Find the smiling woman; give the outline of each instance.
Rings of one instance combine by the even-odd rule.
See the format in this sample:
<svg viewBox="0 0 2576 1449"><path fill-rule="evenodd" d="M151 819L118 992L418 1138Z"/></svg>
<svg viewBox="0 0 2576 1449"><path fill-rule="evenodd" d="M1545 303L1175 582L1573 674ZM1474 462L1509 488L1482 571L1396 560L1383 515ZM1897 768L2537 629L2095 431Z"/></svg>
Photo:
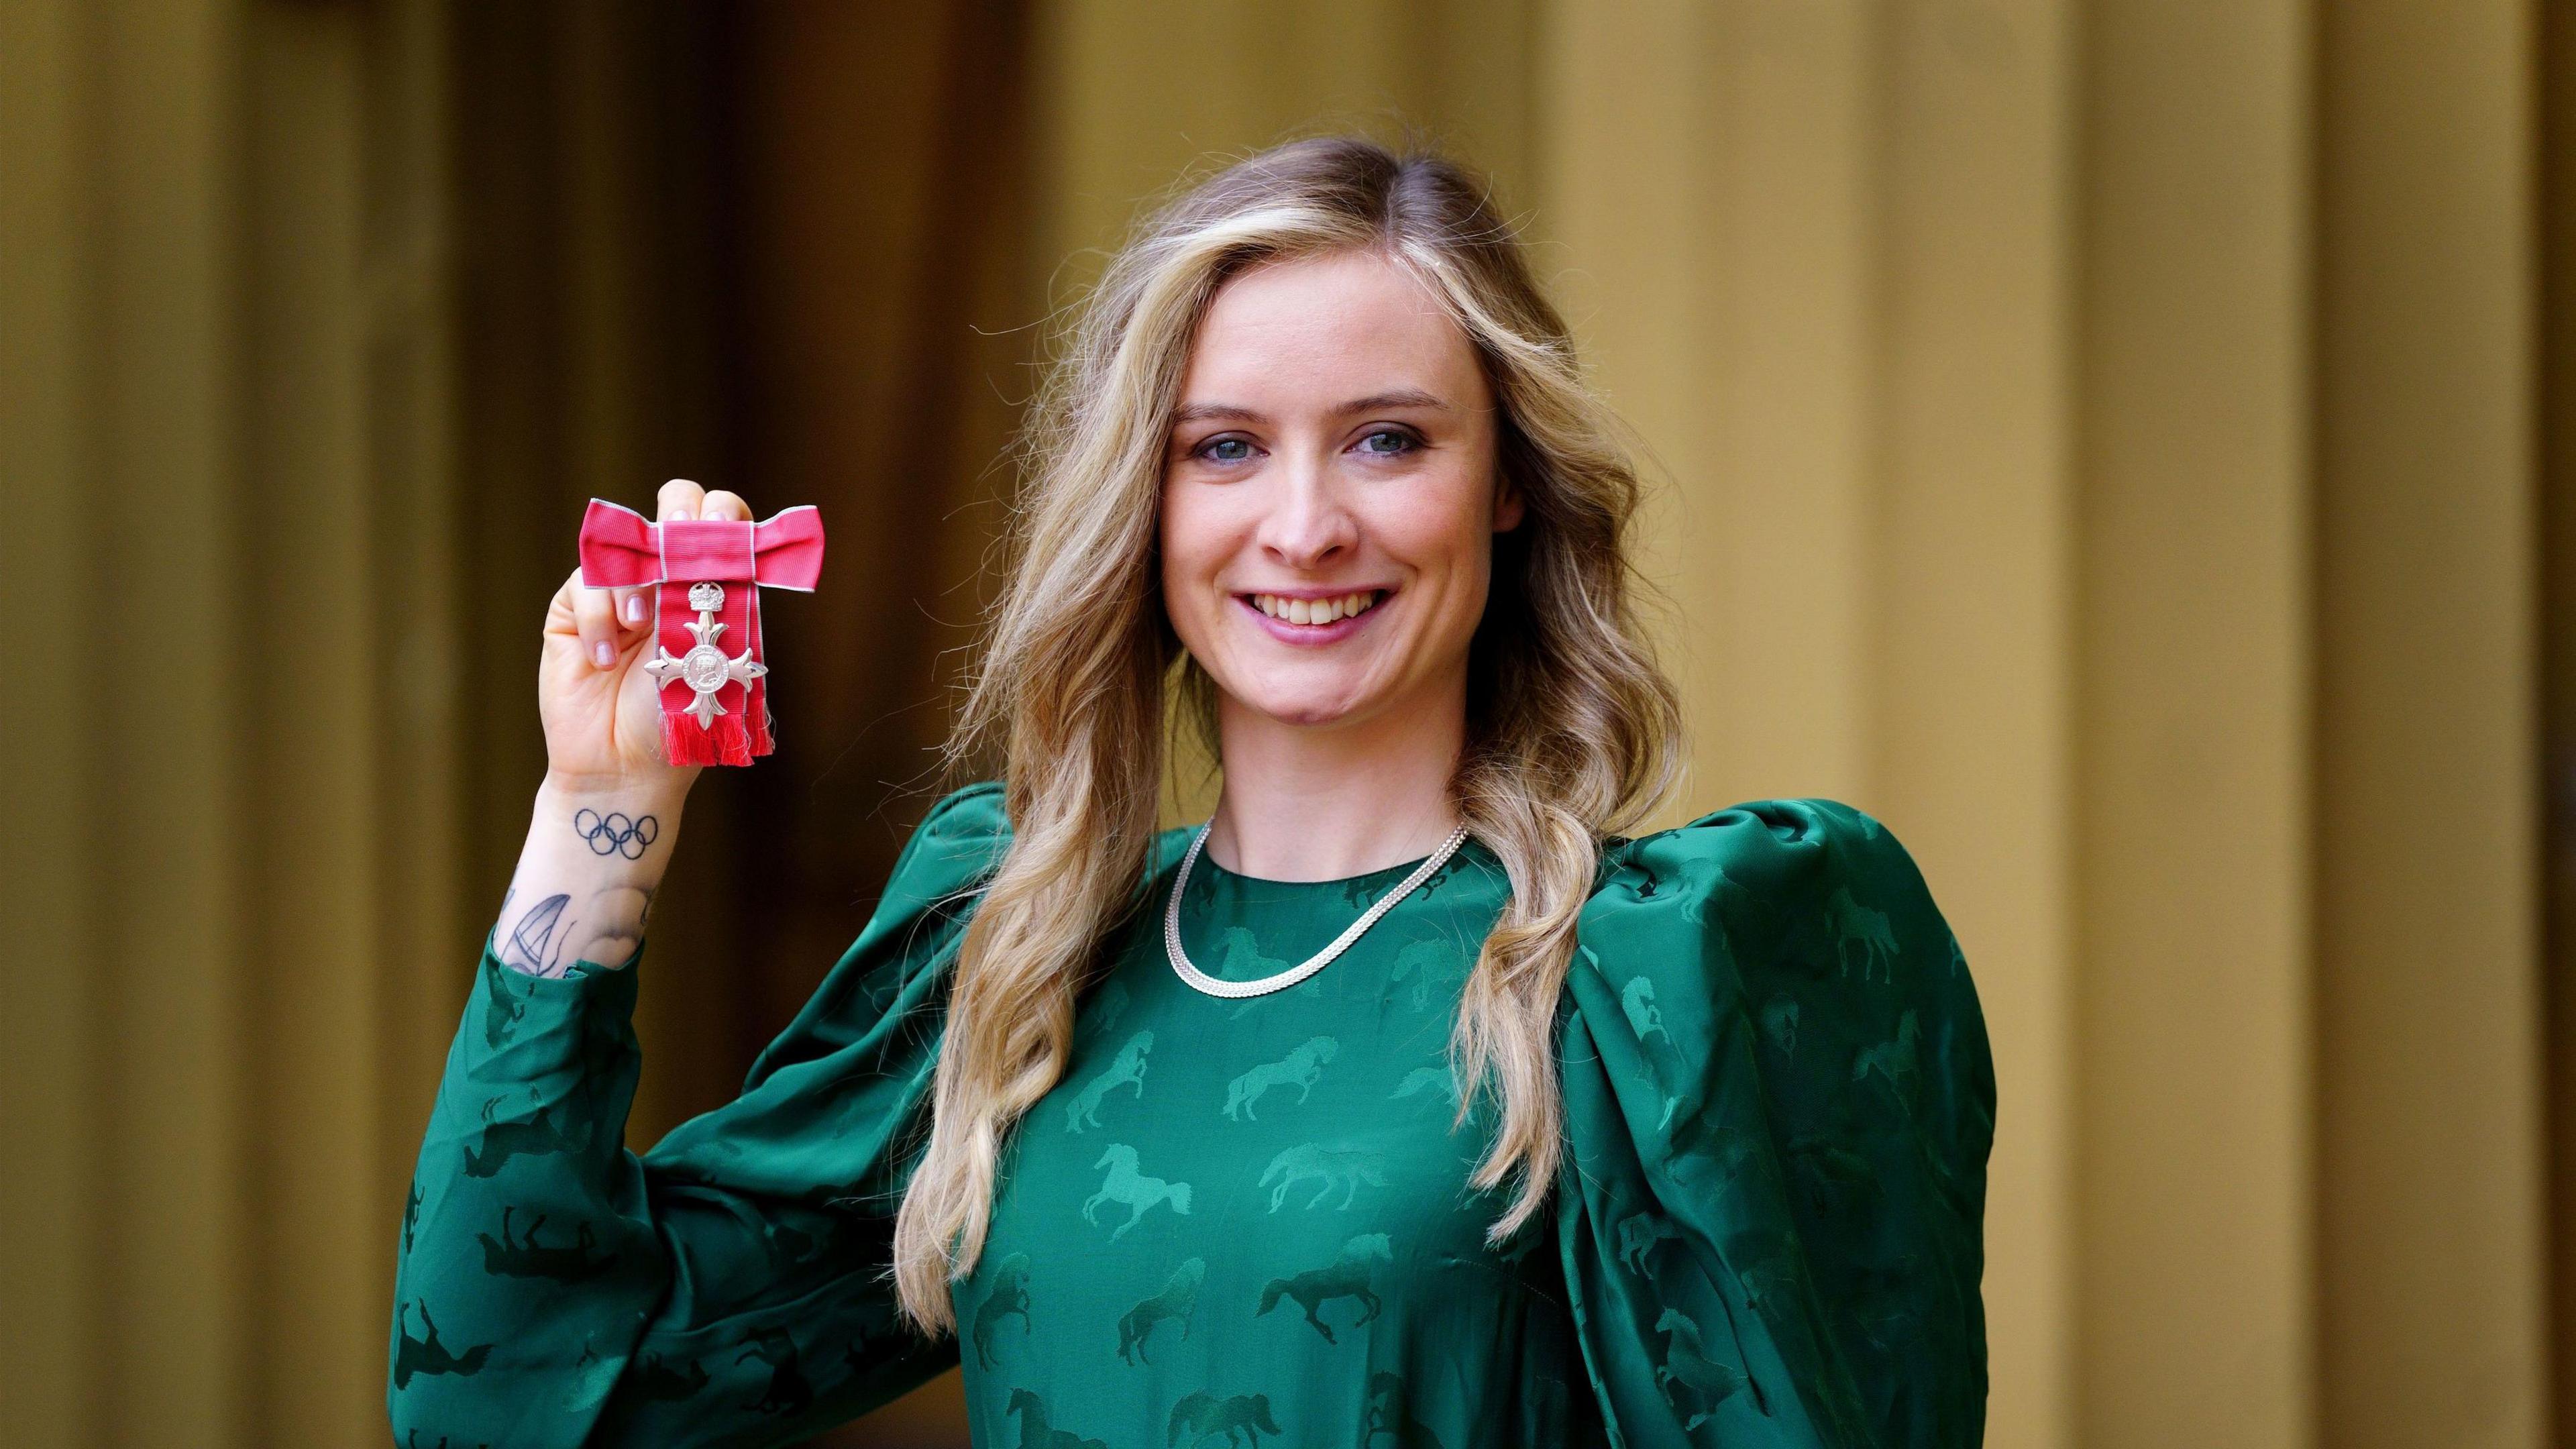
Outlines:
<svg viewBox="0 0 2576 1449"><path fill-rule="evenodd" d="M1463 744L1466 659L1489 593L1493 533L1516 526L1524 508L1516 488L1498 472L1492 392L1471 342L1416 273L1380 250L1358 250L1270 263L1234 277L1216 294L1198 328L1174 419L1161 499L1162 605L1190 658L1216 682L1221 752L1239 769L1249 752L1295 751L1345 779L1396 770L1443 777ZM1337 760L1316 759L1304 727L1331 722ZM1233 832L1219 830L1210 845L1222 859L1238 852Z"/></svg>
<svg viewBox="0 0 2576 1449"><path fill-rule="evenodd" d="M1757 801L1633 839L1623 834L1672 784L1679 729L1672 693L1634 625L1627 543L1638 483L1486 186L1447 161L1328 138L1249 157L1170 205L1112 263L1035 415L1012 569L953 748L998 739L1005 777L953 790L908 843L873 919L733 1101L635 1155L622 1149L641 930L689 781L619 734L632 660L606 601L560 605L542 703L556 767L468 1007L424 1147L397 1293L390 1396L397 1434L530 1445L773 1444L862 1412L959 1363L975 1442L1537 1449L1568 1445L1872 1449L1976 1444L1986 1397L1981 1222L1995 1083L1966 961L1909 857L1880 822L1831 800ZM1222 763L1223 794L1203 827L1158 830L1167 691L1179 688ZM578 811L658 824L640 859L590 847ZM744 500L681 488L664 508L746 516Z"/></svg>

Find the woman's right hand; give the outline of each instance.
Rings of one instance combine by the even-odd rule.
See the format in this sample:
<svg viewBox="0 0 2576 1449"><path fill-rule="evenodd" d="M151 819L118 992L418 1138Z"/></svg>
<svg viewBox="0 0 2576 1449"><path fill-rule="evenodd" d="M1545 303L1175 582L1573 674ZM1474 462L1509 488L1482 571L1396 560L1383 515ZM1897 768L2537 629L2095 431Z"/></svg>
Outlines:
<svg viewBox="0 0 2576 1449"><path fill-rule="evenodd" d="M669 765L662 749L660 690L644 664L656 656L653 587L594 589L583 585L577 568L553 597L545 620L539 676L539 707L547 747L550 780L575 793L621 794L641 790L659 795L684 794L701 767ZM659 492L657 521L697 518L749 521L753 516L743 498L723 490L710 492L687 480L671 480Z"/></svg>

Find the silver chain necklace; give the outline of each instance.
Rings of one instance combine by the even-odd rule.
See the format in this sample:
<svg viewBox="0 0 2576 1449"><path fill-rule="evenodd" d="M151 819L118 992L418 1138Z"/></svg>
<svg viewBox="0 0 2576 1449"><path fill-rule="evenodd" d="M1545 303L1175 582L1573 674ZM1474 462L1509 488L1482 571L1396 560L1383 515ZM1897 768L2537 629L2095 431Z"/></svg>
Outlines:
<svg viewBox="0 0 2576 1449"><path fill-rule="evenodd" d="M1186 983L1205 994L1227 998L1241 998L1270 993L1296 985L1341 955L1384 915L1431 876L1469 837L1466 825L1455 828L1440 847L1400 883L1388 891L1334 941L1303 963L1270 976L1247 981L1231 981L1208 976L1193 965L1182 946L1180 930L1180 904L1195 862L1213 821L1200 826L1181 862L1167 905L1165 929L1167 952L1174 970Z"/></svg>

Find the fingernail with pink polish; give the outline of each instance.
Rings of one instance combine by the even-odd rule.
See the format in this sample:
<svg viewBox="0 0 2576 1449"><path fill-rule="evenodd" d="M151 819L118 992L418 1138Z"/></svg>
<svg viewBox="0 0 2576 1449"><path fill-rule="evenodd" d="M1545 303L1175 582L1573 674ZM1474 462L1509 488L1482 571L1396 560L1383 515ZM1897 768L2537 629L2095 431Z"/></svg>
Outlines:
<svg viewBox="0 0 2576 1449"><path fill-rule="evenodd" d="M593 656L598 667L605 669L613 664L615 655L613 647L604 639L594 645Z"/></svg>
<svg viewBox="0 0 2576 1449"><path fill-rule="evenodd" d="M629 596L625 605L625 617L628 624L642 623L646 608L642 597L638 594Z"/></svg>

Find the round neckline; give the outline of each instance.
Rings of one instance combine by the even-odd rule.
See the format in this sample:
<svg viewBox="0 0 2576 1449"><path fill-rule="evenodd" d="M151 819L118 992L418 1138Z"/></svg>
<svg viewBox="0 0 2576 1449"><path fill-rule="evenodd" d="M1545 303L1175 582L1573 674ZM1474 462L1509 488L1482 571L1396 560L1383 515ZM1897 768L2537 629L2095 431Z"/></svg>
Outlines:
<svg viewBox="0 0 2576 1449"><path fill-rule="evenodd" d="M1254 876L1236 872L1224 867L1202 850L1195 869L1208 871L1215 877L1267 889L1326 888L1346 888L1355 884L1401 879L1430 858L1430 852L1389 867L1349 876L1309 881L1294 881Z"/></svg>
<svg viewBox="0 0 2576 1449"><path fill-rule="evenodd" d="M1430 858L1433 852L1427 852L1390 866L1346 876L1307 881L1277 879L1246 874L1222 866L1208 850L1201 848L1196 868L1220 879L1266 889L1341 889L1363 883L1400 880ZM1179 839L1185 852L1189 840L1206 822L1180 827ZM1475 843L1472 836L1460 846L1462 851Z"/></svg>

